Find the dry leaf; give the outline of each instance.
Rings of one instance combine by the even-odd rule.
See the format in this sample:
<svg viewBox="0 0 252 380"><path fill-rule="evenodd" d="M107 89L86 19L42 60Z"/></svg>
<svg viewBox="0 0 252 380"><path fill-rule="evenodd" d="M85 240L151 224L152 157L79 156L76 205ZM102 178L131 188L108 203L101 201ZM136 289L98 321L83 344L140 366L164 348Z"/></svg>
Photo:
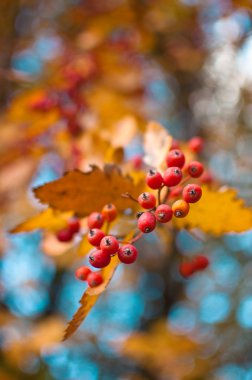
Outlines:
<svg viewBox="0 0 252 380"><path fill-rule="evenodd" d="M93 165L90 172L81 172L77 170L69 172L61 178L55 181L46 184L35 189L34 192L37 198L43 203L47 203L50 207L58 209L62 211L72 211L77 215L82 216L86 216L92 212L101 210L104 205L108 203L114 203L120 212L129 207L135 207L134 202L121 197L121 193L130 192L133 196L137 197L143 188L143 182L139 182L138 184L134 184L133 180L128 176L123 176L118 167L114 165L105 165L104 171Z"/></svg>
<svg viewBox="0 0 252 380"><path fill-rule="evenodd" d="M176 219L174 217L174 224L179 228L200 228L202 231L218 236L225 233L236 232L236 233L245 231L252 228L252 209L244 207L244 200L237 198L237 192L232 189L220 189L219 191L213 190L203 185L202 190L203 194L201 200L195 204L191 204L190 211L186 218Z"/></svg>

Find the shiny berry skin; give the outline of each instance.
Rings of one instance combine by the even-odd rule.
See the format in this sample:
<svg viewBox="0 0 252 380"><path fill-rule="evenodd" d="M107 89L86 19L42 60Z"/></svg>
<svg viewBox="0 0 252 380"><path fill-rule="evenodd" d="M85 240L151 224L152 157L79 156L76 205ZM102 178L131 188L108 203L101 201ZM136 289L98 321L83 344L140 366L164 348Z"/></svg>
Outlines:
<svg viewBox="0 0 252 380"><path fill-rule="evenodd" d="M201 198L202 194L202 190L200 186L196 184L189 184L184 187L182 194L183 199L188 203L196 203Z"/></svg>
<svg viewBox="0 0 252 380"><path fill-rule="evenodd" d="M170 151L166 157L166 161L167 167L176 167L183 168L183 167L185 163L185 157L182 151L178 149L174 149Z"/></svg>
<svg viewBox="0 0 252 380"><path fill-rule="evenodd" d="M161 174L155 170L150 169L146 177L146 182L148 186L152 189L158 189L162 186L163 180L163 178Z"/></svg>
<svg viewBox="0 0 252 380"><path fill-rule="evenodd" d="M75 218L73 218L68 221L68 227L71 231L74 234L79 232L81 226L80 223L79 219Z"/></svg>
<svg viewBox="0 0 252 380"><path fill-rule="evenodd" d="M203 173L204 169L204 167L201 163L197 161L192 161L194 162L190 162L187 168L188 173L191 177L196 178L200 177Z"/></svg>
<svg viewBox="0 0 252 380"><path fill-rule="evenodd" d="M185 263L181 263L179 267L179 271L182 277L187 278L191 276L195 271L195 267L193 262L183 262Z"/></svg>
<svg viewBox="0 0 252 380"><path fill-rule="evenodd" d="M160 204L157 208L155 212L155 214L157 221L161 223L165 223L169 222L172 218L173 214L173 212L170 206L166 204Z"/></svg>
<svg viewBox="0 0 252 380"><path fill-rule="evenodd" d="M61 242L70 242L72 239L74 234L72 232L69 228L70 227L67 227L63 229L58 231L56 234L57 239Z"/></svg>
<svg viewBox="0 0 252 380"><path fill-rule="evenodd" d="M100 243L100 249L105 253L108 255L112 255L116 254L119 248L119 243L117 239L113 236L108 236L110 235L103 237Z"/></svg>
<svg viewBox="0 0 252 380"><path fill-rule="evenodd" d="M193 262L194 262L195 269L198 270L203 270L207 268L209 264L209 260L206 256L200 255L199 255L195 257Z"/></svg>
<svg viewBox="0 0 252 380"><path fill-rule="evenodd" d="M156 218L154 214L150 212L144 212L138 219L138 228L144 233L148 233L152 232L155 229L156 225Z"/></svg>
<svg viewBox="0 0 252 380"><path fill-rule="evenodd" d="M89 261L92 266L96 268L103 268L107 266L110 262L111 260L110 255L105 252L101 250L92 251L89 257Z"/></svg>
<svg viewBox="0 0 252 380"><path fill-rule="evenodd" d="M101 228L104 222L104 219L101 213L98 212L94 212L89 215L87 220L87 224L90 229L97 228Z"/></svg>
<svg viewBox="0 0 252 380"><path fill-rule="evenodd" d="M110 222L116 219L117 213L117 209L115 205L111 204L108 204L103 207L102 212L101 212L104 219L105 220L109 222Z"/></svg>
<svg viewBox="0 0 252 380"><path fill-rule="evenodd" d="M103 278L101 274L102 273L97 272L93 272L89 274L87 278L87 282L90 288L91 286L91 288L101 285L103 282Z"/></svg>
<svg viewBox="0 0 252 380"><path fill-rule="evenodd" d="M122 263L126 264L130 264L136 261L138 253L138 251L134 246L130 244L126 244L119 248L118 255L118 257Z"/></svg>
<svg viewBox="0 0 252 380"><path fill-rule="evenodd" d="M87 236L88 242L92 245L97 247L99 246L102 239L105 235L105 234L102 230L95 228L94 228L89 231Z"/></svg>
<svg viewBox="0 0 252 380"><path fill-rule="evenodd" d="M172 206L173 213L175 217L180 218L182 218L186 216L189 212L190 207L188 203L185 201L180 199L180 200L175 201Z"/></svg>
<svg viewBox="0 0 252 380"><path fill-rule="evenodd" d="M140 194L138 198L138 202L141 206L142 208L146 209L150 209L154 207L155 207L156 203L156 197L151 193L143 192L145 193Z"/></svg>
<svg viewBox="0 0 252 380"><path fill-rule="evenodd" d="M78 279L82 281L86 281L88 276L91 272L90 268L89 268L86 266L82 266L76 270L75 273L75 277Z"/></svg>
<svg viewBox="0 0 252 380"><path fill-rule="evenodd" d="M182 173L179 167L171 167L167 169L166 169L163 175L163 181L166 186L170 187L178 185L182 178Z"/></svg>
<svg viewBox="0 0 252 380"><path fill-rule="evenodd" d="M191 138L188 143L188 147L192 152L196 153L200 153L203 149L204 145L204 140L200 137L196 136L192 138Z"/></svg>

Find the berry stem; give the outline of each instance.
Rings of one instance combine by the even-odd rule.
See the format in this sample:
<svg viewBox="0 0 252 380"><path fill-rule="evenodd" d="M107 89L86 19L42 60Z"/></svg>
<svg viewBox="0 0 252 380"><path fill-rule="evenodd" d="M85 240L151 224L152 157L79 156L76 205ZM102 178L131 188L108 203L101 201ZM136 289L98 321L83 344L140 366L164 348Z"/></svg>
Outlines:
<svg viewBox="0 0 252 380"><path fill-rule="evenodd" d="M170 192L170 188L168 187L166 187L166 191L162 200L161 203L164 204L166 203L169 197Z"/></svg>
<svg viewBox="0 0 252 380"><path fill-rule="evenodd" d="M142 232L138 233L133 239L132 238L130 242L131 244L139 240L144 234L145 233Z"/></svg>
<svg viewBox="0 0 252 380"><path fill-rule="evenodd" d="M162 204L161 203L161 192L164 187L164 185L162 185L158 190L158 205Z"/></svg>
<svg viewBox="0 0 252 380"><path fill-rule="evenodd" d="M130 199L135 202L138 203L138 200L132 196L129 192L128 192L121 194L121 197L128 199Z"/></svg>
<svg viewBox="0 0 252 380"><path fill-rule="evenodd" d="M109 233L110 226L110 222L108 221L107 220L105 227L105 234L108 235Z"/></svg>
<svg viewBox="0 0 252 380"><path fill-rule="evenodd" d="M181 181L179 185L182 186L192 178L188 175L189 176L187 176Z"/></svg>

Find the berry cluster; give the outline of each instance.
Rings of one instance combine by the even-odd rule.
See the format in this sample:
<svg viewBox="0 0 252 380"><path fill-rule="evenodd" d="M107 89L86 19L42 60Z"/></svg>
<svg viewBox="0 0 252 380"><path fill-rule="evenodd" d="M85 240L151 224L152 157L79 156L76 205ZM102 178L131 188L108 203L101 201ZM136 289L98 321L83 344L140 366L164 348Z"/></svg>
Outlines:
<svg viewBox="0 0 252 380"><path fill-rule="evenodd" d="M61 242L71 242L75 234L77 234L80 230L80 226L81 228L80 222L78 218L74 217L69 220L68 221L67 227L64 228L58 231L56 234L57 239Z"/></svg>
<svg viewBox="0 0 252 380"><path fill-rule="evenodd" d="M103 283L103 278L100 272L93 272L86 266L82 266L76 270L75 274L76 278L82 281L87 281L87 282L90 288L95 287Z"/></svg>
<svg viewBox="0 0 252 380"><path fill-rule="evenodd" d="M179 271L182 277L187 278L191 276L193 274L198 271L201 271L207 268L209 264L209 260L206 256L200 255L198 255L191 261L184 262L180 264L179 269Z"/></svg>
<svg viewBox="0 0 252 380"><path fill-rule="evenodd" d="M158 198L153 193L145 192L139 195L137 201L142 208L148 211L138 213L138 228L144 233L149 233L155 229L157 222L162 223L167 223L172 219L173 215L177 218L183 218L189 213L190 207L190 203L195 203L200 200L202 193L201 187L197 184L185 184L192 178L198 178L204 173L204 167L199 161L193 161L185 166L185 156L180 149L173 149L166 155L166 162L167 168L163 174L155 170L150 169L146 177L146 184L153 190L158 190ZM161 198L161 190L166 187L166 193L162 200ZM170 204L168 203L175 199L175 201ZM176 199L181 196L181 199ZM186 174L185 178L182 177Z"/></svg>

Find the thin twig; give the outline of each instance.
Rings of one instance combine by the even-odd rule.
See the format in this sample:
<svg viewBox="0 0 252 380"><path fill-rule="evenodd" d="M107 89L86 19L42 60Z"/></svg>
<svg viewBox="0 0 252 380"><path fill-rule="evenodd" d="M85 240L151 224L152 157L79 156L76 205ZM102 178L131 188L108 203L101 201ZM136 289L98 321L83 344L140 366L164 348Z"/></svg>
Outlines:
<svg viewBox="0 0 252 380"><path fill-rule="evenodd" d="M135 202L138 203L138 200L131 195L131 194L127 192L122 194L121 193L121 197L125 198L130 199Z"/></svg>

